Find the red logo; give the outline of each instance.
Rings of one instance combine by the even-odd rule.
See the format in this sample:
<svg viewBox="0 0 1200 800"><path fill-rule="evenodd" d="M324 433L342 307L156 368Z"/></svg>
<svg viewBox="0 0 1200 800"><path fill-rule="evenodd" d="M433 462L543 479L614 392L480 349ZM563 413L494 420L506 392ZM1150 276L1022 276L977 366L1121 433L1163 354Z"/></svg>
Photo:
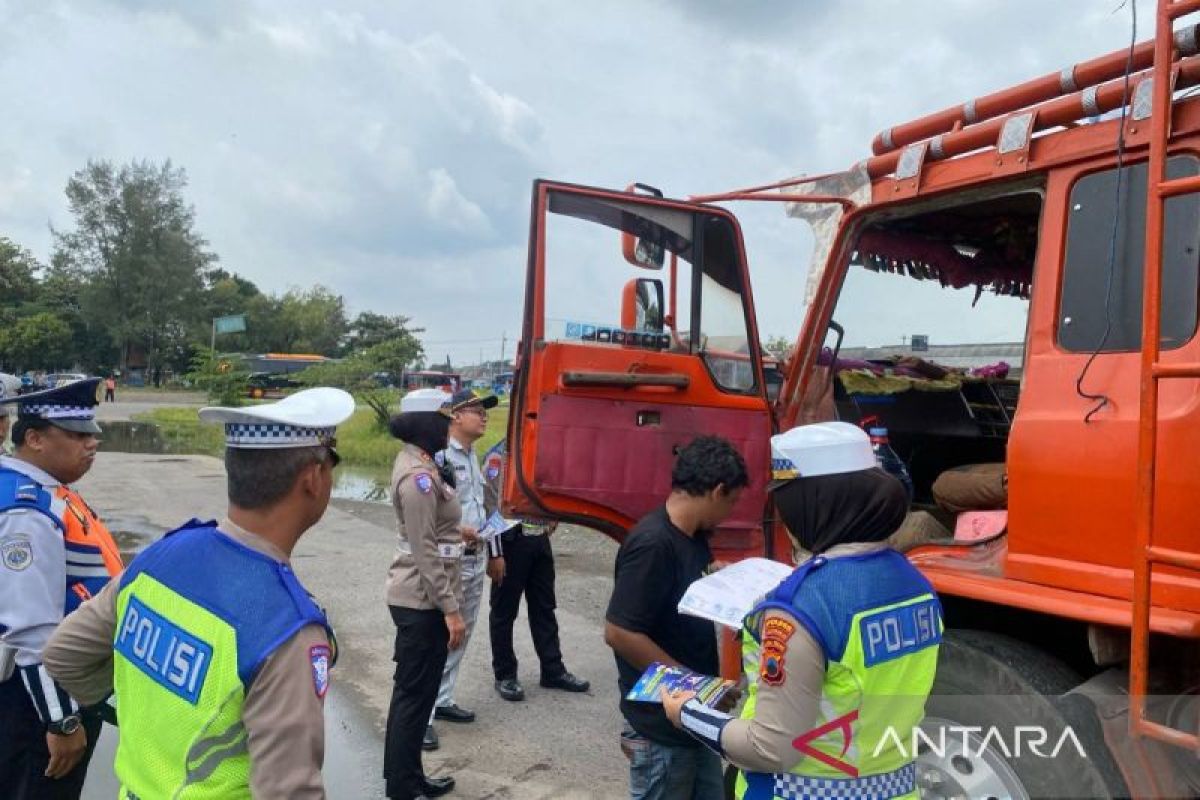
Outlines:
<svg viewBox="0 0 1200 800"><path fill-rule="evenodd" d="M837 730L841 730L843 741L842 749L839 755L844 757L850 746L852 735L852 724L858 719L859 713L857 709L799 736L791 744L796 750L854 778L858 778L859 770L849 763L810 746L811 742Z"/></svg>

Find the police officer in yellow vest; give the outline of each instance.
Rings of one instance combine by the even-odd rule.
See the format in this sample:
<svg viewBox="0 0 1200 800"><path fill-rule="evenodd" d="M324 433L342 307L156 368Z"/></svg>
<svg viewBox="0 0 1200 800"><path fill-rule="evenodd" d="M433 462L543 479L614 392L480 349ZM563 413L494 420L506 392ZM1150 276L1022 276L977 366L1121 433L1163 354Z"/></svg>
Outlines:
<svg viewBox="0 0 1200 800"><path fill-rule="evenodd" d="M339 389L321 388L299 392L277 403L242 409L204 408L200 419L225 424L229 511L221 523L193 520L146 548L110 585L63 622L44 651L49 673L79 701L93 704L115 690L120 737L115 766L123 800L166 798L323 798L323 703L337 650L326 617L294 575L288 560L300 537L321 519L328 505L336 463L334 427L354 413L354 398Z"/></svg>
<svg viewBox="0 0 1200 800"><path fill-rule="evenodd" d="M739 768L736 790L738 800L857 800L919 797L914 764L902 748L924 715L924 705L933 682L942 627L940 606L931 585L904 557L887 547L884 540L900 526L907 510L907 495L899 481L877 468L867 435L854 425L834 422L802 426L772 438L774 499L780 515L798 548L813 554L748 614L743 627L743 658L750 691L739 720L700 704L686 692L663 697L671 720Z"/></svg>

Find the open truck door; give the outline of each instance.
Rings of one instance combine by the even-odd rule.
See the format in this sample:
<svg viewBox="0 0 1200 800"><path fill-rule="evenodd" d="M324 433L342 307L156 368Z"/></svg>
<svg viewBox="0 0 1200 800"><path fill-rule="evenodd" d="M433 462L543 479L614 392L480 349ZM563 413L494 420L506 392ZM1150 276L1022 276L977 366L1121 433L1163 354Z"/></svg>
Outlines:
<svg viewBox="0 0 1200 800"><path fill-rule="evenodd" d="M668 493L676 451L701 434L719 435L731 441L746 459L752 485L712 543L720 558L765 554L763 490L769 473L772 420L766 396L762 361L741 231L734 216L720 207L537 180L534 185L524 316L508 432L510 445L504 493L506 505L518 514L567 520L593 527L619 540L638 518L663 503Z"/></svg>

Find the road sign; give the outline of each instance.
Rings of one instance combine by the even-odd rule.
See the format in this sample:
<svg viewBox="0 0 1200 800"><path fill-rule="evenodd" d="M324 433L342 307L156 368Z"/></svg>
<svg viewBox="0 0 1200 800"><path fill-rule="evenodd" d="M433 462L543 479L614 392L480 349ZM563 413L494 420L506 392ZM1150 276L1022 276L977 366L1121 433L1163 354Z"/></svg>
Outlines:
<svg viewBox="0 0 1200 800"><path fill-rule="evenodd" d="M243 332L246 330L245 314L240 314L214 318L214 333L225 334Z"/></svg>

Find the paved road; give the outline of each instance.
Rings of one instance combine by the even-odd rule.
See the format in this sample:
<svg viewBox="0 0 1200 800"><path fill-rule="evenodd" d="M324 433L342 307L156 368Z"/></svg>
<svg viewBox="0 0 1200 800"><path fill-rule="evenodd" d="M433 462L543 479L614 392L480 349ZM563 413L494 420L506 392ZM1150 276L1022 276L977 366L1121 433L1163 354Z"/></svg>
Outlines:
<svg viewBox="0 0 1200 800"><path fill-rule="evenodd" d="M119 399L115 402L102 402L97 408L97 418L101 421L129 421L134 415L165 407L199 407L205 404L204 395L200 393L184 392L160 392L140 391L135 393L118 391L117 395Z"/></svg>
<svg viewBox="0 0 1200 800"><path fill-rule="evenodd" d="M615 666L600 634L616 546L596 533L565 527L554 536L558 567L559 621L568 668L593 682L589 694L575 695L538 688L536 663L523 614L518 623L517 649L528 700L512 704L499 699L492 688L485 608L465 660L457 701L478 711L478 722L462 727L439 722L442 750L426 756L426 769L434 774L455 774L460 789L452 796L472 800L575 800L627 797L627 765L618 748L620 718L616 707ZM293 558L297 574L328 609L342 648L326 725L330 740L326 771L329 796L335 800L381 797L382 733L390 689L393 628L383 601L383 582L395 535L389 506L337 500L321 523L301 541ZM224 508L224 474L220 460L202 456L101 453L94 469L79 485L86 498L119 534L123 548L135 548L191 516L219 517ZM115 730L106 730L85 795L89 800L116 796L110 769Z"/></svg>

